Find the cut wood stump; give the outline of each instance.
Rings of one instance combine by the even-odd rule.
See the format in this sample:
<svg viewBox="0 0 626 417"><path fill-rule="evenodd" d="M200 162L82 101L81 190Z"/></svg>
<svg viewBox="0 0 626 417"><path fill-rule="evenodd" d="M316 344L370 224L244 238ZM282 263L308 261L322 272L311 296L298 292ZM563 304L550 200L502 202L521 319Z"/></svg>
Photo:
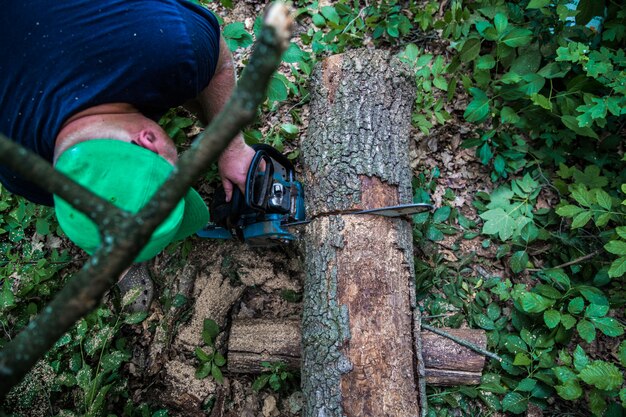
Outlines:
<svg viewBox="0 0 626 417"><path fill-rule="evenodd" d="M345 210L374 208L412 202L411 175L408 156L410 120L415 96L414 80L401 63L384 51L357 50L329 57L315 68L311 85L311 102L308 134L302 145L307 215L313 219L305 231L305 275L302 326L302 388L305 401L303 416L362 416L414 417L419 415L417 376L413 347L412 316L415 306L412 233L409 221L366 215L342 215Z"/></svg>
<svg viewBox="0 0 626 417"><path fill-rule="evenodd" d="M237 319L232 322L228 345L228 371L235 373L259 373L267 371L260 363L266 361L272 363L283 362L289 370L296 371L300 369L301 361L301 333L299 320L247 319ZM479 384L485 361L485 357L448 339L428 331L421 331L422 354L426 371L426 382L431 385L450 386ZM466 340L484 349L486 345L486 332L478 329L441 329L453 336Z"/></svg>

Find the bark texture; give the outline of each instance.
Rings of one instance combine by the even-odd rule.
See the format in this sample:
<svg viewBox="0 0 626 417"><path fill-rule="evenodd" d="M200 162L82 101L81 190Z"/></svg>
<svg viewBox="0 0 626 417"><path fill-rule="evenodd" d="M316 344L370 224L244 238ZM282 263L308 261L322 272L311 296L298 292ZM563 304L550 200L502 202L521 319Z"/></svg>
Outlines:
<svg viewBox="0 0 626 417"><path fill-rule="evenodd" d="M301 363L301 338L300 322L296 320L239 319L232 322L228 344L228 371L235 373L260 373L267 370L260 365L261 361L283 362L292 370L299 370ZM446 386L471 385L480 383L485 360L483 356L448 339L428 331L421 331L422 345L422 353L426 370L426 382L431 385ZM472 343L482 348L486 348L486 334L484 330L476 329L440 329L447 333Z"/></svg>
<svg viewBox="0 0 626 417"><path fill-rule="evenodd" d="M302 386L306 401L304 416L417 416L419 412L412 338L412 313L414 306L412 244L411 228L407 221L370 216L340 215L341 210L364 209L411 202L408 144L411 112L414 99L414 85L402 66L385 52L359 50L327 58L314 72L311 89L312 99L308 137L302 145L308 215L314 219L307 227L305 241L305 277L302 331Z"/></svg>

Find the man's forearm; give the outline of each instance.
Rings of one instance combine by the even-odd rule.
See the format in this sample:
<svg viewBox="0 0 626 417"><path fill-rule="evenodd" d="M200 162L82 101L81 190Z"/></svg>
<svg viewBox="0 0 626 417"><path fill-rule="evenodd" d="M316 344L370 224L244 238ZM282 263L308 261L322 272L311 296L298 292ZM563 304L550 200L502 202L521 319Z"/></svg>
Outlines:
<svg viewBox="0 0 626 417"><path fill-rule="evenodd" d="M220 37L220 52L215 74L206 88L198 95L198 100L202 108L202 115L207 123L220 112L229 98L236 84L235 70L231 53L223 37Z"/></svg>

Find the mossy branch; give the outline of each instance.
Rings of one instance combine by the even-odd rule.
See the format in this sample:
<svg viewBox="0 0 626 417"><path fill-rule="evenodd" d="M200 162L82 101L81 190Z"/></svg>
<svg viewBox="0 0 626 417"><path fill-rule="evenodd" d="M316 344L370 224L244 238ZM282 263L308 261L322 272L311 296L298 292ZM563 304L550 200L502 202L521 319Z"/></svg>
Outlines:
<svg viewBox="0 0 626 417"><path fill-rule="evenodd" d="M0 351L0 402L56 341L82 317L98 305L105 293L141 250L153 232L186 193L194 181L205 171L238 132L254 118L256 109L262 102L271 76L280 63L280 57L287 45L291 19L288 8L284 4L278 3L271 6L266 17L265 25L254 47L254 51L235 91L223 110L180 159L177 168L151 201L136 216L120 215L119 209L104 210L105 215L96 217L98 224L103 225L103 244L81 269L31 323ZM44 168L33 170L33 175L24 175L30 180L43 185L47 190L62 196L79 209L90 212L100 201L84 198L86 190L75 191L79 186L60 178L49 165ZM6 146L6 139L0 142L0 155L4 155L0 162L12 159L28 166L24 159L33 157L15 146ZM9 167L14 168L14 163L8 162ZM115 213L113 221L110 213Z"/></svg>

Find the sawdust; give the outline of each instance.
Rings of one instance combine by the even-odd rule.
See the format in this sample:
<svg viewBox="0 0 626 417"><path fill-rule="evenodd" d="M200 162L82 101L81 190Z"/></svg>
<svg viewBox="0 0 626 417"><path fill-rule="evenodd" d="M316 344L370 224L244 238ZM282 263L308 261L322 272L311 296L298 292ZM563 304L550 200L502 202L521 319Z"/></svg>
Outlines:
<svg viewBox="0 0 626 417"><path fill-rule="evenodd" d="M164 380L172 388L168 391L171 397L170 401L180 404L188 402L190 406L196 406L202 403L209 396L216 393L218 384L210 378L200 379L195 378L195 373L196 369L192 366L182 361L174 360L165 364L164 375ZM179 402L178 398L186 400Z"/></svg>

